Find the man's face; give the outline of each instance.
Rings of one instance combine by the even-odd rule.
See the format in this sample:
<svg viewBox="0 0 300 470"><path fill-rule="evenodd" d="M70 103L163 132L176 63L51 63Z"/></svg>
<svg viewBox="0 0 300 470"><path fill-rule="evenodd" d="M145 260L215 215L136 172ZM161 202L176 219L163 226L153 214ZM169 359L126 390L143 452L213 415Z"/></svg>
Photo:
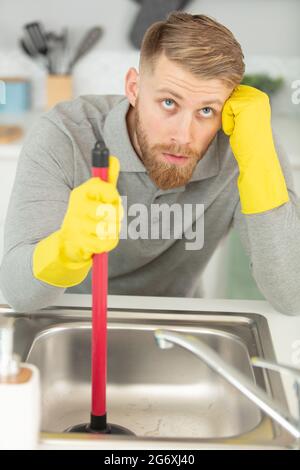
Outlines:
<svg viewBox="0 0 300 470"><path fill-rule="evenodd" d="M205 154L215 135L222 125L222 107L234 88L227 88L219 79L201 80L161 55L156 64L153 72L143 71L139 76L133 68L127 73L127 95L133 107L129 111L127 119L131 140L151 179L160 189L167 189L185 185L190 179L197 163ZM136 82L136 89L132 85L133 94L128 93L130 79Z"/></svg>

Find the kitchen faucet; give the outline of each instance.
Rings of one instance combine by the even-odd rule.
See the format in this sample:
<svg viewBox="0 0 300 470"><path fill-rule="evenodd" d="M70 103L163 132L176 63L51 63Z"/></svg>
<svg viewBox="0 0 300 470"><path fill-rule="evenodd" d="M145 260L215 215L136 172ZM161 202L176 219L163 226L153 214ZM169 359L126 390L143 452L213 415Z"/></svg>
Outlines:
<svg viewBox="0 0 300 470"><path fill-rule="evenodd" d="M194 336L167 330L157 329L154 333L155 338L158 345L161 349L167 349L171 348L176 344L191 352L199 358L241 392L264 412L285 429L296 439L295 445L299 447L300 441L300 371L295 368L267 361L263 359L255 357L251 359L252 364L257 367L261 367L290 374L295 378L295 388L298 400L299 418L297 420L281 405L270 398L265 391L256 385L244 374L231 365L226 363L218 353L206 344Z"/></svg>

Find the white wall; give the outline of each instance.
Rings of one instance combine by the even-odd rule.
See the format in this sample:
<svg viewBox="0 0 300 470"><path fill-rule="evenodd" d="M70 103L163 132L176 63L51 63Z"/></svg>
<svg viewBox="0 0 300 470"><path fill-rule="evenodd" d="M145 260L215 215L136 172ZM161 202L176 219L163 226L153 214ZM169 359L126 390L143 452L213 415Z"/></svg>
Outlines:
<svg viewBox="0 0 300 470"><path fill-rule="evenodd" d="M48 30L54 29L58 33L64 25L69 27L71 43L75 46L88 27L99 24L106 30L97 48L77 66L74 75L74 94L97 93L99 81L103 75L101 65L103 61L102 55L110 51L120 52L122 57L110 65L114 70L114 79L110 93L123 93L124 72L128 65L136 65L136 52L127 37L140 7L134 0L87 0L74 2L73 0L0 0L0 76L21 75L31 78L33 85L33 108L41 108L45 101L45 75L38 66L17 48L18 40L22 33L22 27L27 22L40 19ZM227 26L234 34L241 44L245 55L246 73L266 72L275 77L282 76L285 80L284 86L274 98L273 109L277 112L300 115L300 106L292 103L292 83L300 79L300 30L299 26L300 12L300 0L194 0L186 7L188 12L208 14ZM108 92L103 85L99 93Z"/></svg>
<svg viewBox="0 0 300 470"><path fill-rule="evenodd" d="M230 29L234 34L242 46L245 56L252 55L265 55L300 56L300 30L299 26L300 12L300 0L195 0L190 5L189 11L192 13L203 13L214 17Z"/></svg>
<svg viewBox="0 0 300 470"><path fill-rule="evenodd" d="M106 49L128 49L132 47L128 39L128 33L140 6L134 0L76 0L16 0L0 0L0 47L15 47L16 39L20 36L23 24L30 21L39 20L43 21L48 28L60 28L68 24L71 28L72 36L77 38L87 27L96 24L102 25L106 31L100 46ZM187 6L186 10L192 13L201 13L211 15L231 29L241 43L246 55L268 55L299 56L300 32L299 33L300 0L194 0Z"/></svg>

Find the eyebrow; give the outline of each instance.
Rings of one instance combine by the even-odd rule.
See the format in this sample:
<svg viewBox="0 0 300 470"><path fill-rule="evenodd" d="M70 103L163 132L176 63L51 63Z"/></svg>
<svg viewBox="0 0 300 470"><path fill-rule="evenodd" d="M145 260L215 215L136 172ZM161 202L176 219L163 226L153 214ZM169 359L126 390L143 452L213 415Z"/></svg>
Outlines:
<svg viewBox="0 0 300 470"><path fill-rule="evenodd" d="M221 100L217 99L208 99L202 101L202 105L218 104L219 105L222 107L223 106L223 102ZM183 99L183 97L177 93L171 90L165 88L162 88L157 90L157 92L161 93L162 92L166 93L171 94L178 99Z"/></svg>

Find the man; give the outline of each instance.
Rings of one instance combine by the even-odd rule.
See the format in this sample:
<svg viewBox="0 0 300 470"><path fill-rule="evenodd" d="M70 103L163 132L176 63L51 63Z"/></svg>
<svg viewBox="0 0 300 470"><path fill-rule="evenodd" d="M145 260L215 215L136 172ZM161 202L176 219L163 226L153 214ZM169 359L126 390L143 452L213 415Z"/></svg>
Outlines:
<svg viewBox="0 0 300 470"><path fill-rule="evenodd" d="M278 144L274 144L270 121L270 108L267 96L254 88L240 85L244 72L243 55L240 46L228 29L207 16L175 12L164 22L155 23L147 30L142 44L139 72L131 67L126 76L126 96L84 96L70 102L60 104L42 117L24 145L7 215L5 237L5 253L1 269L1 288L7 300L16 310L37 309L54 304L67 287L72 292L90 292L90 272L93 254L109 251L109 294L168 296L201 296L200 275L218 244L233 225L238 229L245 249L251 260L252 273L261 291L274 307L285 314L297 314L300 310L300 250L297 238L300 231L299 206L293 189L288 161ZM121 197L126 196L128 211L137 203L149 209L155 204L160 206L176 204L181 208L191 204L204 204L204 211L189 224L191 229L204 221L204 245L195 251L186 249L187 236L149 239L128 236L119 240L122 215ZM91 177L91 152L96 139L103 139L111 153L108 183ZM158 219L151 220L152 228L159 223ZM145 224L149 216L148 211L143 219ZM178 232L178 221L174 220L174 226Z"/></svg>

